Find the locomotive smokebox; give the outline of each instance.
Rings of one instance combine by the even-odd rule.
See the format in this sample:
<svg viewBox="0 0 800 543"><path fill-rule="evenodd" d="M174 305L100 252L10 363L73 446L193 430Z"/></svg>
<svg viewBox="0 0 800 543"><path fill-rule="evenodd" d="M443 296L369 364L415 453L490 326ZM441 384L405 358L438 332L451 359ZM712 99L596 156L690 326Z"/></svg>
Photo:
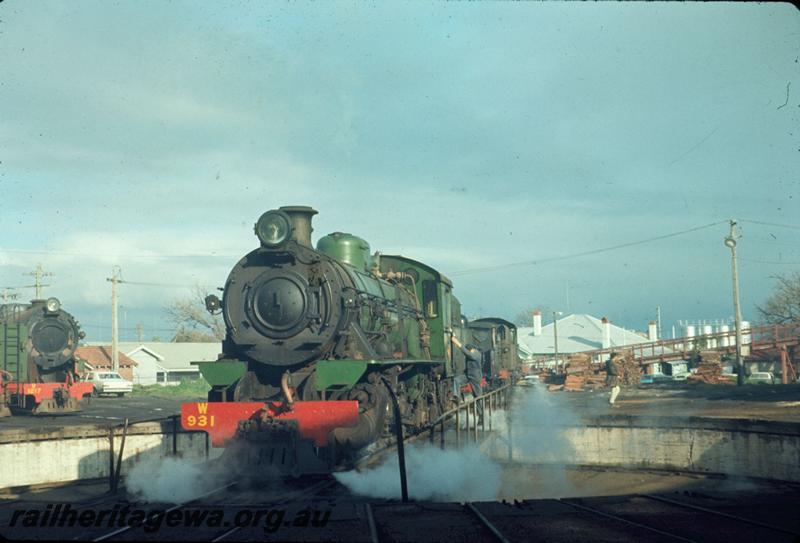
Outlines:
<svg viewBox="0 0 800 543"><path fill-rule="evenodd" d="M311 235L313 231L312 224L312 217L319 212L308 206L283 206L278 209L284 212L290 217L292 225L292 230L291 239L303 246L313 249L311 242Z"/></svg>

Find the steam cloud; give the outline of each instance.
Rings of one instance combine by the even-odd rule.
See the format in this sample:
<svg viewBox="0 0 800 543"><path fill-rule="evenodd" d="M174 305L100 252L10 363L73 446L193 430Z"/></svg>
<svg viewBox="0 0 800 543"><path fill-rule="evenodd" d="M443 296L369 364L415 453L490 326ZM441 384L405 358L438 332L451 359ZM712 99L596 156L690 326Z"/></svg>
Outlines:
<svg viewBox="0 0 800 543"><path fill-rule="evenodd" d="M413 445L406 449L406 463L409 497L415 500L448 501L488 501L497 499L500 490L502 469L500 465L489 458L475 445L459 449L442 449L427 445ZM363 472L353 471L335 474L338 480L357 494L380 498L401 498L401 492L398 466L396 456L391 455L377 468Z"/></svg>
<svg viewBox="0 0 800 543"><path fill-rule="evenodd" d="M212 471L208 471L202 466L184 459L169 457L167 458L142 461L131 468L125 480L127 491L142 501L160 503L182 503L198 497L205 493L209 492L221 484L222 478Z"/></svg>
<svg viewBox="0 0 800 543"><path fill-rule="evenodd" d="M456 450L451 430L447 440L449 448L443 450L433 445L412 445L405 450L409 497L416 500L441 501L486 501L514 498L525 499L569 496L575 489L568 479L566 466L573 463L574 453L572 445L564 435L565 428L578 425L578 419L572 412L570 406L555 395L547 393L543 386L518 391L510 411L493 411L491 418L493 438L479 446L474 443ZM355 493L376 498L399 499L401 495L397 458L392 453L376 468L361 472L353 471L335 474L337 479ZM519 480L520 471L506 468L503 464L508 458L507 440L509 424L512 430L513 460L530 465L542 465L541 469L535 469L535 477Z"/></svg>

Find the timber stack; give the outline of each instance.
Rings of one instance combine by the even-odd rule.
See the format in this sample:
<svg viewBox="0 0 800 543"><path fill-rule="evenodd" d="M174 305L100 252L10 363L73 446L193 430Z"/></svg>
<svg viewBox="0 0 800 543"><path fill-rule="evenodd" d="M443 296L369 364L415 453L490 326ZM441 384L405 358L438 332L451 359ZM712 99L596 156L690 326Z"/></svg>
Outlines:
<svg viewBox="0 0 800 543"><path fill-rule="evenodd" d="M596 372L590 355L582 353L576 353L569 356L566 371L566 377L563 388L552 388L552 390L582 391L587 389L592 390L605 386L606 374L605 370Z"/></svg>
<svg viewBox="0 0 800 543"><path fill-rule="evenodd" d="M628 386L634 386L640 384L641 372L641 368L634 358L632 351L627 351L622 353L623 359L620 364L620 378L621 384Z"/></svg>
<svg viewBox="0 0 800 543"><path fill-rule="evenodd" d="M580 353L576 353L569 356L566 368L566 377L563 389L567 391L582 391L586 382L588 376L592 374L591 356Z"/></svg>
<svg viewBox="0 0 800 543"><path fill-rule="evenodd" d="M687 381L694 383L698 383L702 382L710 384L733 384L733 381L726 377L722 377L722 371L721 356L719 352L713 351L700 351L700 363L694 374L688 377Z"/></svg>

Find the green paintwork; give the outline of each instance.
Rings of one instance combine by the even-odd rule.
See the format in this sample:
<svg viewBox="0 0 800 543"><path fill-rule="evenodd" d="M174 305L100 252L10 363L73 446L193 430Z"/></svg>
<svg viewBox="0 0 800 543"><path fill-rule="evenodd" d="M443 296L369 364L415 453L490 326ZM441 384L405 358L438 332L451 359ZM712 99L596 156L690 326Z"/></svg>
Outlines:
<svg viewBox="0 0 800 543"><path fill-rule="evenodd" d="M450 280L436 270L425 264L405 257L392 255L382 255L380 259L380 268L382 272L395 271L409 273L415 276L416 295L422 306L431 337L430 342L431 358L444 363L445 371L445 376L452 376L459 370L454 364L451 352L450 339L451 335L449 330L453 330L456 335L460 337L460 305L452 294L452 284ZM426 282L434 288L427 291L432 295L426 296Z"/></svg>
<svg viewBox="0 0 800 543"><path fill-rule="evenodd" d="M355 385L364 374L368 365L368 361L364 360L325 360L317 363L315 380L316 386L318 391L328 390L334 387L345 386L349 388Z"/></svg>
<svg viewBox="0 0 800 543"><path fill-rule="evenodd" d="M349 265L359 270L368 270L372 264L372 259L370 255L370 245L363 239L348 233L334 232L318 240L317 245L318 251L331 257L338 261Z"/></svg>
<svg viewBox="0 0 800 543"><path fill-rule="evenodd" d="M0 356L2 356L0 368L12 374L15 380L22 382L28 381L28 362L25 349L28 339L28 326L18 323L2 323L0 330Z"/></svg>
<svg viewBox="0 0 800 543"><path fill-rule="evenodd" d="M202 376L211 386L229 386L243 376L247 369L247 364L241 360L225 360L192 362L193 365L197 365Z"/></svg>
<svg viewBox="0 0 800 543"><path fill-rule="evenodd" d="M323 360L316 363L315 380L317 391L328 390L335 388L351 388L364 376L370 367L375 368L383 366L393 366L398 365L407 366L411 365L424 367L439 363L439 361L419 359L401 359L367 360L336 359L332 360Z"/></svg>

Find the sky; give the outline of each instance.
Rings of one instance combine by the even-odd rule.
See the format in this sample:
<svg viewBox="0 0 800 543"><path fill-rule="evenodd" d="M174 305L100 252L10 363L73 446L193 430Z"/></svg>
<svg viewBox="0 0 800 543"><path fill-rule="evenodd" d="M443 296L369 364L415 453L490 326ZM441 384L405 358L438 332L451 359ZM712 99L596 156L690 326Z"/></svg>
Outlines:
<svg viewBox="0 0 800 543"><path fill-rule="evenodd" d="M58 297L82 323L90 341L110 339L111 267L121 266L120 311L121 338L133 340L138 323L147 338L172 336L163 306L189 294L191 285L222 286L235 261L258 244L251 228L262 212L284 205L312 205L316 210L313 240L335 230L363 236L374 250L421 259L452 278L466 315L511 317L530 308L608 316L614 324L642 330L661 307L664 334L676 321L733 317L730 252L723 244L730 219L738 219L741 295L744 319L757 321L756 307L770 295L777 274L800 270L800 13L788 3L449 3L116 2L4 1L0 12L0 287L30 285L37 262L50 272L44 294ZM521 266L502 266L582 253L712 225L683 235L584 256ZM33 297L32 288L15 290L22 302Z"/></svg>

